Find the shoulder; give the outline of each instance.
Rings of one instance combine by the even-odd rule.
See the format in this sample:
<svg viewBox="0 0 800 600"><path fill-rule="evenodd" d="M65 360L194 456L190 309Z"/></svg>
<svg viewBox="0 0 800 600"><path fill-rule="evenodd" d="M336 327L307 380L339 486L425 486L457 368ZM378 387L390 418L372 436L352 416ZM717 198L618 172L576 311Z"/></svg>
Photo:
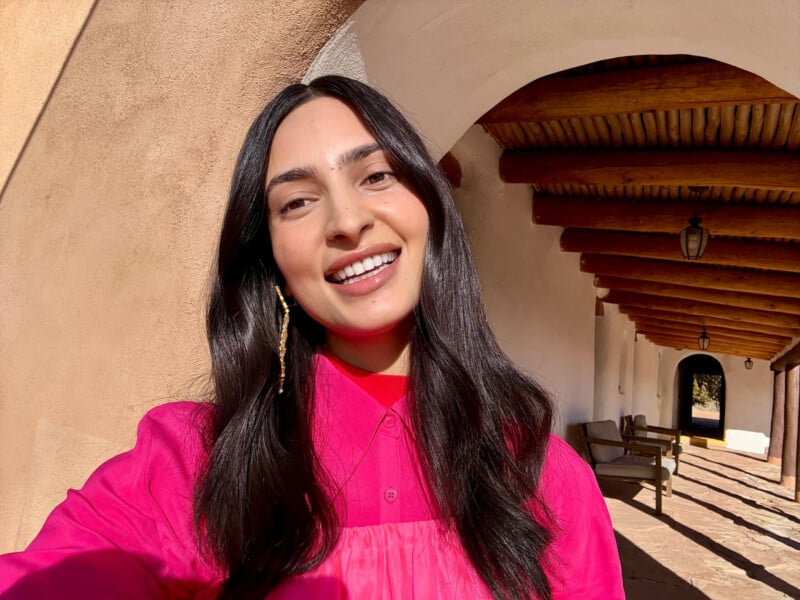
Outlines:
<svg viewBox="0 0 800 600"><path fill-rule="evenodd" d="M138 435L155 435L171 437L196 438L198 442L203 440L209 428L213 414L214 408L212 404L204 402L180 401L159 405L149 410L140 421L138 429Z"/></svg>
<svg viewBox="0 0 800 600"><path fill-rule="evenodd" d="M214 406L206 402L184 401L177 401L159 405L152 408L142 418L141 424L147 425L162 426L169 428L179 428L184 425L191 424L206 426L213 415Z"/></svg>
<svg viewBox="0 0 800 600"><path fill-rule="evenodd" d="M164 466L171 464L182 471L189 483L193 481L207 454L206 445L214 409L212 404L201 402L182 401L160 405L148 411L141 420L138 426L136 450L139 456L149 464L151 477L174 476L174 472L163 473Z"/></svg>
<svg viewBox="0 0 800 600"><path fill-rule="evenodd" d="M9 575L0 578L0 596L4 589L14 587L19 594L10 597L85 597L85 581L91 581L97 597L190 597L176 592L180 588L197 590L219 580L221 576L213 563L200 554L193 519L193 488L206 458L204 439L213 411L213 405L179 401L160 406L149 411L139 422L136 444L132 449L108 460L95 470L80 490L68 490L66 499L52 511L40 532L24 552L11 555L0 561L0 570Z"/></svg>
<svg viewBox="0 0 800 600"><path fill-rule="evenodd" d="M543 466L541 483L542 487L549 486L559 486L559 484L568 482L572 484L595 486L595 477L588 463L564 440L555 434L551 434L548 442L546 458Z"/></svg>
<svg viewBox="0 0 800 600"><path fill-rule="evenodd" d="M557 523L563 526L570 523L577 523L591 511L594 504L602 499L593 471L585 460L564 440L558 436L551 434L539 484L539 497Z"/></svg>

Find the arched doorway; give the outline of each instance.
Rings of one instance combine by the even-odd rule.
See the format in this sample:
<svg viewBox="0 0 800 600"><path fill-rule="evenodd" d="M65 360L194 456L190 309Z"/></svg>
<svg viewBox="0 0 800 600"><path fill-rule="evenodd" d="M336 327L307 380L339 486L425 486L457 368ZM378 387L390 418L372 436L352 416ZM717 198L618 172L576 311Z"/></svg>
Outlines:
<svg viewBox="0 0 800 600"><path fill-rule="evenodd" d="M681 432L699 436L720 439L724 439L725 395L725 378L721 363L711 356L697 354L684 359L677 365L677 382L679 425Z"/></svg>

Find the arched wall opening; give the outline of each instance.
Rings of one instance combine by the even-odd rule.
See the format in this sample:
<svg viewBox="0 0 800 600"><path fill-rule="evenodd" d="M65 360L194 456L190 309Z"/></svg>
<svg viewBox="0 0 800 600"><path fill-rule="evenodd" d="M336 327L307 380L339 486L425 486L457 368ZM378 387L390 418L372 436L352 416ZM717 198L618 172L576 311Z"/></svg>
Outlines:
<svg viewBox="0 0 800 600"><path fill-rule="evenodd" d="M691 54L725 62L754 73L795 95L800 95L800 55L796 33L800 24L800 3L788 0L771 3L769 10L747 0L678 0L668 3L632 4L625 0L611 0L601 3L584 2L569 12L556 2L454 3L441 0L415 4L412 11L402 3L366 0L322 49L306 75L306 79L327 73L341 73L365 80L391 97L413 120L440 156L449 149L486 110L530 81L561 70L613 57L652 54Z"/></svg>
<svg viewBox="0 0 800 600"><path fill-rule="evenodd" d="M718 360L711 355L695 354L681 360L676 369L675 401L678 406L678 426L682 433L724 440L726 386L725 375L722 366Z"/></svg>

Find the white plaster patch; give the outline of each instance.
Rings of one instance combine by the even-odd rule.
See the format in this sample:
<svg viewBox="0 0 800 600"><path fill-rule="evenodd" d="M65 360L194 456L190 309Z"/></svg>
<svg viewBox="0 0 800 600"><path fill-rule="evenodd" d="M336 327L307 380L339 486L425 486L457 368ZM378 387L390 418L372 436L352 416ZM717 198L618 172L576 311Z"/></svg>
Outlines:
<svg viewBox="0 0 800 600"><path fill-rule="evenodd" d="M320 51L312 63L302 81L307 84L316 77L328 74L335 74L344 75L368 83L366 67L358 41L356 32L353 28L353 23L350 19L335 33Z"/></svg>
<svg viewBox="0 0 800 600"><path fill-rule="evenodd" d="M748 431L733 429L726 429L725 434L725 440L728 449L758 454L763 454L767 452L769 445L769 437L760 432Z"/></svg>

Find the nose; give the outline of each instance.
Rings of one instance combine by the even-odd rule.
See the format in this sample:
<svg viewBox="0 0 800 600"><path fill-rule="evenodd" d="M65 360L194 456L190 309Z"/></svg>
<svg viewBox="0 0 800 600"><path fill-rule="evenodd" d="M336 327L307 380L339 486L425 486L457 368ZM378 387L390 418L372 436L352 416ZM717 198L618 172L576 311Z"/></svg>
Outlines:
<svg viewBox="0 0 800 600"><path fill-rule="evenodd" d="M358 242L365 231L371 228L374 223L374 215L368 204L368 199L364 198L357 190L349 189L341 189L329 193L329 215L326 234L327 238L332 241L347 241Z"/></svg>

